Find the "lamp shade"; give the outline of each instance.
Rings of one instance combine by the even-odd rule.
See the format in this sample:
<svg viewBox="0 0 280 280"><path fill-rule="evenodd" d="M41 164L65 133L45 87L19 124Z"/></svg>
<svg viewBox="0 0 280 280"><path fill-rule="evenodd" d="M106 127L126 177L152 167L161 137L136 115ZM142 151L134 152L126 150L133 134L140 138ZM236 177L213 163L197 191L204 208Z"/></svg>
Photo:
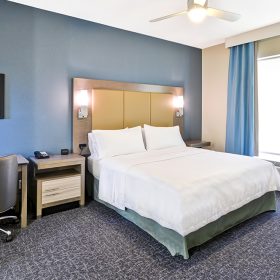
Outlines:
<svg viewBox="0 0 280 280"><path fill-rule="evenodd" d="M86 90L80 90L77 96L77 102L79 106L88 106L89 99L88 95L88 91Z"/></svg>
<svg viewBox="0 0 280 280"><path fill-rule="evenodd" d="M183 108L184 106L184 101L183 96L175 96L173 102L174 107L177 108Z"/></svg>

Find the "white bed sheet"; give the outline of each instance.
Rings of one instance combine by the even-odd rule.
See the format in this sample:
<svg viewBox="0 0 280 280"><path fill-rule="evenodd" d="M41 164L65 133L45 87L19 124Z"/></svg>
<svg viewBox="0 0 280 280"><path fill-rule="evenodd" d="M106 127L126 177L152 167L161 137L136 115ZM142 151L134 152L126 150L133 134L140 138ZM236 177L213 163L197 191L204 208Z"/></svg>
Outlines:
<svg viewBox="0 0 280 280"><path fill-rule="evenodd" d="M88 160L88 170L95 178L99 179L100 175L100 160L96 159L91 155L87 160Z"/></svg>
<svg viewBox="0 0 280 280"><path fill-rule="evenodd" d="M274 165L268 162L254 158L194 148L178 147L104 159L100 160L99 198L108 203L120 209L130 208L146 218L150 218L163 226L174 230L183 236L195 231L209 223L261 196L270 191L280 190L280 176Z"/></svg>

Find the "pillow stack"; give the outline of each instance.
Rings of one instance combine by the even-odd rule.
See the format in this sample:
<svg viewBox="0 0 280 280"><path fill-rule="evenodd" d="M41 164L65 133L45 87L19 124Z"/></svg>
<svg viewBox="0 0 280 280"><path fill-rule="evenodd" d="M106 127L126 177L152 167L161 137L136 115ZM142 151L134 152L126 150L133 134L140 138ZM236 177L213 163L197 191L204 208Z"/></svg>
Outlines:
<svg viewBox="0 0 280 280"><path fill-rule="evenodd" d="M156 127L145 124L143 129L139 126L132 128L128 128L116 130L94 130L88 134L89 142L89 148L91 153L95 159L99 159L122 155L138 153L153 150L168 148L178 146L186 146L180 134L179 126L169 127ZM143 143L145 138L145 144Z"/></svg>

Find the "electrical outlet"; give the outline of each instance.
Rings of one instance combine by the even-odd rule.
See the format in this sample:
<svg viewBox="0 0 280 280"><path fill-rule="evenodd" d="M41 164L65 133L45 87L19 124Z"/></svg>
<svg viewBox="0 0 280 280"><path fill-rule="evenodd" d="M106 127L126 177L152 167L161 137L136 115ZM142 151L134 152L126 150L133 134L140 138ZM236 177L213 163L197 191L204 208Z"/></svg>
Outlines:
<svg viewBox="0 0 280 280"><path fill-rule="evenodd" d="M86 145L88 144L79 144L79 148L82 149L88 146Z"/></svg>

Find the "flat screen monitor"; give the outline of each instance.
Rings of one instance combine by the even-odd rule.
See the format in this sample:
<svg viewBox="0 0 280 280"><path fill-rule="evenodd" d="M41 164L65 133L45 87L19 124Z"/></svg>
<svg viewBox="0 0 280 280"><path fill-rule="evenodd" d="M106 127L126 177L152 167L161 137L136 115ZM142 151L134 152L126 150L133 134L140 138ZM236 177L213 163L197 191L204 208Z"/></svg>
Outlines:
<svg viewBox="0 0 280 280"><path fill-rule="evenodd" d="M4 108L5 106L4 107L5 100L4 96L5 90L5 76L4 74L0 74L0 119L4 119Z"/></svg>

